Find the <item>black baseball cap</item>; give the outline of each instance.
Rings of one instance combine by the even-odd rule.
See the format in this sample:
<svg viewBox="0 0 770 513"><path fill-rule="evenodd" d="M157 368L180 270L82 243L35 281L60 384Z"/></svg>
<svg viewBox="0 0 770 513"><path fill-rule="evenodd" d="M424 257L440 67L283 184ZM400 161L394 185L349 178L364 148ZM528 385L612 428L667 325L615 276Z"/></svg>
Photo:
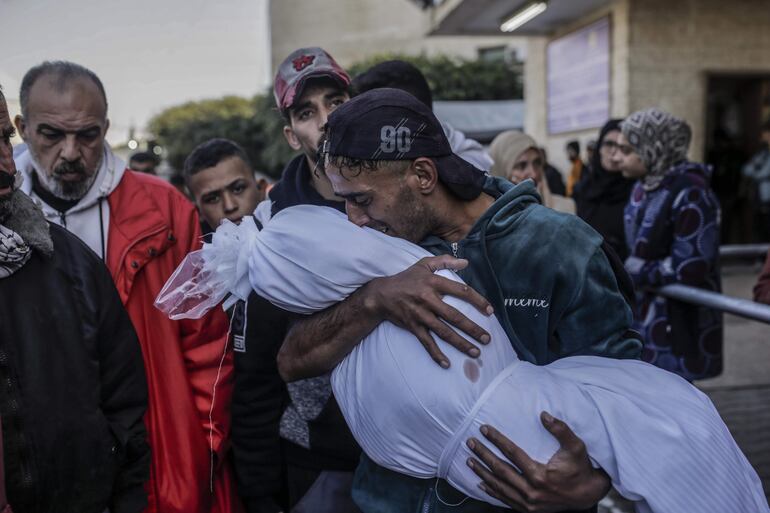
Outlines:
<svg viewBox="0 0 770 513"><path fill-rule="evenodd" d="M325 128L326 136L320 152L322 158L328 155L334 157L340 156L364 160L411 160L421 157L430 157L436 162L440 181L456 195L465 200L475 199L481 194L487 174L453 153L440 123L430 109L411 94L397 89L381 88L368 91L339 106L330 114Z"/></svg>

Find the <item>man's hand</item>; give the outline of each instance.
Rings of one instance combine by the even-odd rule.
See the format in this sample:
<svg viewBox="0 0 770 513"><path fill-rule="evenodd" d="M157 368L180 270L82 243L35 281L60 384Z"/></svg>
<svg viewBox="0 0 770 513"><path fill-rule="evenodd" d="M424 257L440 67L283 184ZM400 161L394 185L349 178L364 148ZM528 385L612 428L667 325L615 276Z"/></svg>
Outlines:
<svg viewBox="0 0 770 513"><path fill-rule="evenodd" d="M472 339L484 344L489 342L490 335L458 311L442 301L443 295L451 295L470 303L485 315L492 315L493 309L483 297L466 285L434 274L434 270L447 269L460 270L469 262L447 256L423 258L413 266L394 276L374 279L350 295L346 300L297 322L289 329L277 357L278 368L282 378L287 382L318 376L330 371L382 322L388 320L414 334L437 363L444 367L449 367L449 360L440 350L431 336L432 332L471 357L479 356L479 349L452 329L450 325L462 331Z"/></svg>
<svg viewBox="0 0 770 513"><path fill-rule="evenodd" d="M474 358L480 355L479 349L455 331L452 326L465 333L472 339L484 344L490 342L490 335L480 327L454 308L443 302L443 296L450 295L468 302L485 315L492 315L493 309L487 300L469 286L434 274L435 271L443 269L459 270L468 266L468 261L445 255L424 258L406 270L394 276L375 279L366 286L367 298L364 304L383 318L409 331L416 336L434 360L445 369L450 366L449 360L440 350L432 336L432 332L460 351Z"/></svg>
<svg viewBox="0 0 770 513"><path fill-rule="evenodd" d="M501 451L508 461L499 458L475 438L468 439L467 445L483 463L470 457L467 464L484 481L478 485L483 491L518 511L546 513L575 509L588 509L600 501L609 491L611 483L606 473L600 469L593 469L584 444L563 421L554 418L546 412L542 412L541 421L545 427L560 443L560 448L545 465L533 460L517 445L490 426L481 426L481 433Z"/></svg>

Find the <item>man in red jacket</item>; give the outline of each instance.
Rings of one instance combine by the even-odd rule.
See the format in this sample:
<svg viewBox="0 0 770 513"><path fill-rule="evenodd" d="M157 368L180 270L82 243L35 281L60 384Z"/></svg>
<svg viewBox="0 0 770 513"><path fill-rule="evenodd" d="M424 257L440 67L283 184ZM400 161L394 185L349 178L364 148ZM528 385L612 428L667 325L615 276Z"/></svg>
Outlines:
<svg viewBox="0 0 770 513"><path fill-rule="evenodd" d="M47 218L77 235L106 262L141 344L148 383L149 408L145 419L152 453L151 474L147 488L150 512L208 513L237 511L236 496L226 456L229 436L229 409L232 387L232 356L227 345L227 317L218 309L197 321L171 321L153 306L155 297L183 257L200 246L200 228L195 208L176 189L157 177L130 171L104 141L108 127L106 94L99 78L90 70L69 62L46 62L29 70L23 79L20 92L21 115L14 121L29 150L17 156L16 165L25 176L24 191L39 202Z"/></svg>

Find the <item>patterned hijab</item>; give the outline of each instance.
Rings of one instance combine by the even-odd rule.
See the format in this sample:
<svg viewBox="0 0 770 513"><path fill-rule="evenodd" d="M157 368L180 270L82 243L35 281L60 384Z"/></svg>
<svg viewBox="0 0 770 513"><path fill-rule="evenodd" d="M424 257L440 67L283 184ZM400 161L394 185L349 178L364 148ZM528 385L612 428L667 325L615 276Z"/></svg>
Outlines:
<svg viewBox="0 0 770 513"><path fill-rule="evenodd" d="M669 170L681 162L686 160L691 138L691 128L684 120L677 118L670 114L655 108L651 108L644 110L638 111L629 116L621 125L622 132L629 145L633 147L649 172L642 178L642 185L644 189L649 191L658 187Z"/></svg>

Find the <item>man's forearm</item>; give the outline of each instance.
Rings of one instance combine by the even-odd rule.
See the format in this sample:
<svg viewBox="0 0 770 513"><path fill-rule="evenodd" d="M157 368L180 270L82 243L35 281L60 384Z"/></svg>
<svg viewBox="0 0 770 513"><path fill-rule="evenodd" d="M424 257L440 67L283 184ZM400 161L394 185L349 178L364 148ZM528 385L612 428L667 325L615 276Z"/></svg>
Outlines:
<svg viewBox="0 0 770 513"><path fill-rule="evenodd" d="M318 376L330 371L365 337L384 319L377 311L369 295L370 284L367 284L343 301L329 308L297 322L291 327L278 354L278 368L282 378L287 382Z"/></svg>
<svg viewBox="0 0 770 513"><path fill-rule="evenodd" d="M396 275L374 279L360 288L344 301L297 323L289 331L278 355L278 369L283 379L288 382L324 374L331 370L365 337L381 322L388 320L411 332L436 362L444 367L449 367L449 360L441 351L433 338L433 334L475 359L479 354L478 348L457 332L464 332L484 345L490 341L490 335L467 317L444 302L442 298L447 295L459 298L472 304L481 312L491 316L493 311L487 300L465 284L433 274L438 269L463 269L468 262L443 255L436 257L426 257Z"/></svg>

